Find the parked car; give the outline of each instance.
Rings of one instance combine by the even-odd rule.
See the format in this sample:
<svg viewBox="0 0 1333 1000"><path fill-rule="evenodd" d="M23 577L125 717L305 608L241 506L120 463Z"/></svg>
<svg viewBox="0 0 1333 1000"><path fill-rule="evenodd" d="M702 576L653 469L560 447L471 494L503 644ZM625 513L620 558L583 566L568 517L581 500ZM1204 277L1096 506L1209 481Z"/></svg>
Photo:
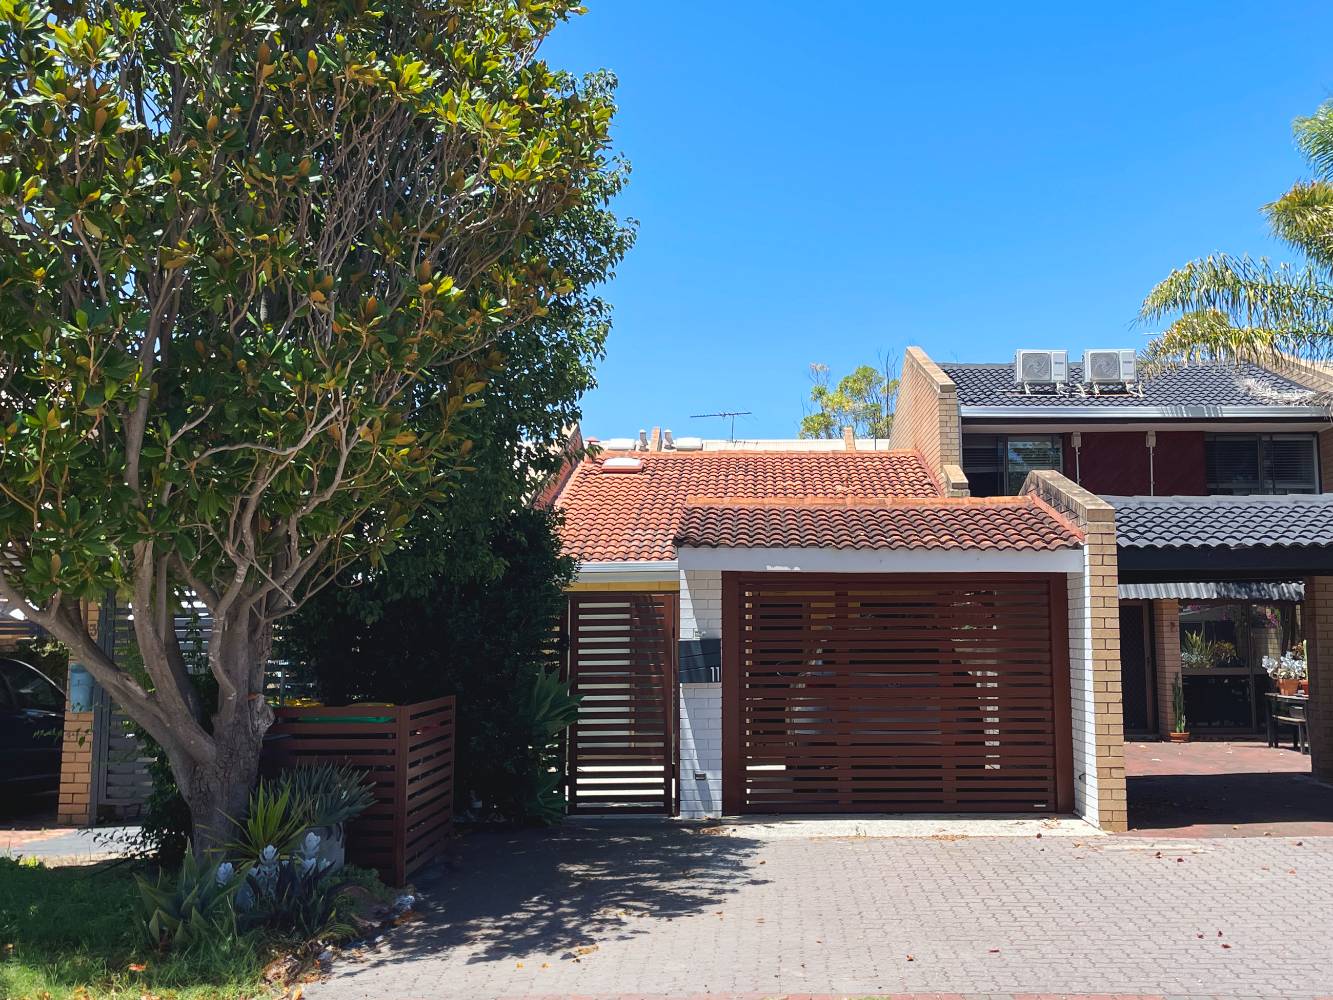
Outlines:
<svg viewBox="0 0 1333 1000"><path fill-rule="evenodd" d="M57 790L59 783L65 694L56 684L32 666L13 658L0 658L0 787L30 793Z"/></svg>

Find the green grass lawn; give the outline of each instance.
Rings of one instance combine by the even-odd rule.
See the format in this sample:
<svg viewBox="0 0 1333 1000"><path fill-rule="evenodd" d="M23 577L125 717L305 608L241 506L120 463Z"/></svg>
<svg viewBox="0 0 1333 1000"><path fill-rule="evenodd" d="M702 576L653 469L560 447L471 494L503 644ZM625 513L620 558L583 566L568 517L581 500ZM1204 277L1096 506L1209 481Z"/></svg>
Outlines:
<svg viewBox="0 0 1333 1000"><path fill-rule="evenodd" d="M252 938L212 952L176 957L147 952L135 943L136 893L133 876L141 869L131 862L46 869L0 858L0 996L8 1000L47 1000L150 997L165 1000L225 1000L267 997L272 993L260 977L266 950Z"/></svg>

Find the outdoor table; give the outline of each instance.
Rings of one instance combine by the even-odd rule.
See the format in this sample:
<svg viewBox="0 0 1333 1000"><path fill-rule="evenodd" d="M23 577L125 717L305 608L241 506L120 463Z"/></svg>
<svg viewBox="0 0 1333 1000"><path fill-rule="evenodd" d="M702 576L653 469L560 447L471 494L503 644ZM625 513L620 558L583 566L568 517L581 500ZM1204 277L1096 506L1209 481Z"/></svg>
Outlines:
<svg viewBox="0 0 1333 1000"><path fill-rule="evenodd" d="M1267 731L1269 747L1278 746L1277 727L1279 723L1293 726L1295 730L1293 749L1309 753L1308 740L1307 709L1309 701L1308 695L1302 694L1289 695L1270 692L1266 696L1268 700Z"/></svg>

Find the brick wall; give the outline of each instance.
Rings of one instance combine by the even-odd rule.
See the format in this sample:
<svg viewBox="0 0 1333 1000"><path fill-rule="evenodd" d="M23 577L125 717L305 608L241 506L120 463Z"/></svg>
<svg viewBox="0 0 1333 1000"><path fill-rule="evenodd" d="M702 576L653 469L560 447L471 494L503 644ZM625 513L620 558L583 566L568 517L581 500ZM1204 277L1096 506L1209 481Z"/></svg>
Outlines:
<svg viewBox="0 0 1333 1000"><path fill-rule="evenodd" d="M94 821L93 784L93 746L94 712L71 712L67 706L64 722L61 757L61 768L56 821L61 824L88 825Z"/></svg>
<svg viewBox="0 0 1333 1000"><path fill-rule="evenodd" d="M96 716L93 711L73 712L67 699L63 727L60 780L57 809L57 823L89 826L96 818L96 804L93 797L94 779L94 731ZM91 636L96 640L99 609L97 604L87 604L81 610ZM67 675L65 687L67 692L71 686Z"/></svg>
<svg viewBox="0 0 1333 1000"><path fill-rule="evenodd" d="M1320 781L1333 783L1333 576L1308 577L1305 582L1305 624L1309 670L1309 686L1310 702L1308 707L1309 733L1314 776Z"/></svg>
<svg viewBox="0 0 1333 1000"><path fill-rule="evenodd" d="M1174 727L1174 682L1181 674L1181 657L1179 615L1179 602L1175 600L1157 600L1152 602L1153 632L1153 653L1156 672L1156 696L1159 732L1165 739Z"/></svg>
<svg viewBox="0 0 1333 1000"><path fill-rule="evenodd" d="M919 347L909 347L904 356L890 444L894 448L918 450L949 496L968 496L967 483L961 469L961 426L956 385Z"/></svg>
<svg viewBox="0 0 1333 1000"><path fill-rule="evenodd" d="M1022 491L1034 494L1076 523L1085 533L1084 572L1071 574L1068 582L1069 600L1070 659L1076 808L1080 815L1109 832L1127 829L1127 804L1124 763L1119 626L1118 579L1114 512L1110 505L1057 472L1031 472Z"/></svg>
<svg viewBox="0 0 1333 1000"><path fill-rule="evenodd" d="M720 683L694 683L680 686L680 816L693 819L717 817L721 814L722 748L722 699ZM688 571L680 574L680 639L720 638L722 623L722 587L720 571Z"/></svg>

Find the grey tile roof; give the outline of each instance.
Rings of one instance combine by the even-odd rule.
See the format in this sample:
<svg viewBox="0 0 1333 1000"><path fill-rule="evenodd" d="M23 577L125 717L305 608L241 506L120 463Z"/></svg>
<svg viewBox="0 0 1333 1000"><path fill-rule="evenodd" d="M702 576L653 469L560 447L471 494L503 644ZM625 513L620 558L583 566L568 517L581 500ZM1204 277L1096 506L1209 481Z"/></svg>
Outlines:
<svg viewBox="0 0 1333 1000"><path fill-rule="evenodd" d="M1144 497L1104 497L1115 509L1118 546L1124 548L1184 548L1213 547L1235 549L1333 547L1333 494L1282 496Z"/></svg>
<svg viewBox="0 0 1333 1000"><path fill-rule="evenodd" d="M1180 599L1187 600L1229 600L1262 602L1285 601L1298 602L1304 600L1304 583L1299 581L1218 581L1214 582L1176 582L1119 584L1118 595L1122 600Z"/></svg>
<svg viewBox="0 0 1333 1000"><path fill-rule="evenodd" d="M972 407L1013 407L1036 411L1056 411L1069 408L1092 408L1113 411L1133 408L1182 409L1241 407L1291 407L1296 413L1318 405L1309 388L1254 365L1201 364L1172 369L1147 379L1142 383L1143 394L1107 393L1095 396L1082 394L1077 390L1082 378L1082 363L1070 363L1067 392L1035 391L1029 395L1014 385L1013 364L973 364L943 363L939 366L957 383L959 403L966 410Z"/></svg>

